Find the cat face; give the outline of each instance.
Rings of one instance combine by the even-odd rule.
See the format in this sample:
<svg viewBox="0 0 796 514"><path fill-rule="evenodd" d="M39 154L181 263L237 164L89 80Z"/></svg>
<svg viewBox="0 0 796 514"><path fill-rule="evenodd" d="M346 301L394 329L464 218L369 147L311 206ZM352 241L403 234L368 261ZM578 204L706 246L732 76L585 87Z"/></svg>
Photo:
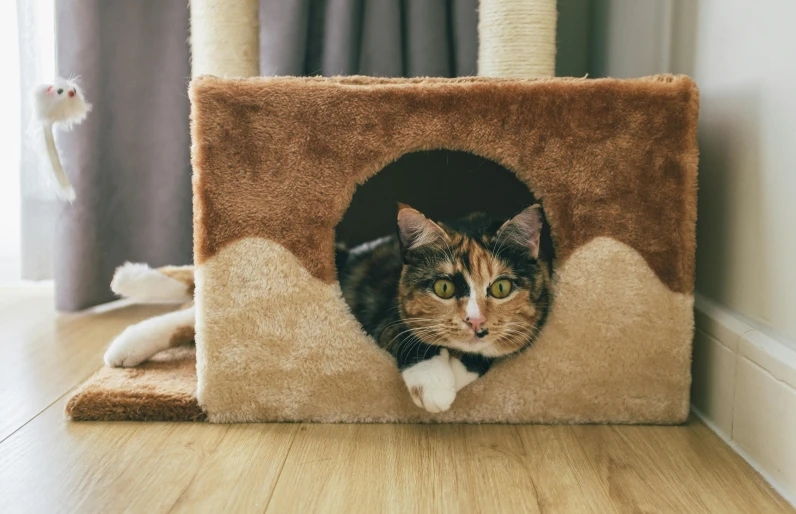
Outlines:
<svg viewBox="0 0 796 514"><path fill-rule="evenodd" d="M539 259L539 251L542 216L539 206L529 207L505 223L496 222L478 213L457 223L437 224L410 207L401 206L398 217L398 230L404 264L399 289L399 308L402 319L418 338L429 344L443 346L488 357L497 357L518 351L531 343L547 315L550 297L550 271L547 263Z"/></svg>

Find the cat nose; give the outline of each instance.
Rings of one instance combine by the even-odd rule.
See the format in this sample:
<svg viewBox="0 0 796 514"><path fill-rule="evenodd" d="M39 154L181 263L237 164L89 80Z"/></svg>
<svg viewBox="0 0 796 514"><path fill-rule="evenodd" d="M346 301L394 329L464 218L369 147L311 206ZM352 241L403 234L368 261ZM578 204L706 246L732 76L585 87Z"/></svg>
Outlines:
<svg viewBox="0 0 796 514"><path fill-rule="evenodd" d="M68 93L68 95L70 98L75 96L75 92L74 90L70 90Z"/></svg>
<svg viewBox="0 0 796 514"><path fill-rule="evenodd" d="M478 314L466 317L464 322L468 323L475 333L480 332L482 326L486 320L482 313L478 313Z"/></svg>

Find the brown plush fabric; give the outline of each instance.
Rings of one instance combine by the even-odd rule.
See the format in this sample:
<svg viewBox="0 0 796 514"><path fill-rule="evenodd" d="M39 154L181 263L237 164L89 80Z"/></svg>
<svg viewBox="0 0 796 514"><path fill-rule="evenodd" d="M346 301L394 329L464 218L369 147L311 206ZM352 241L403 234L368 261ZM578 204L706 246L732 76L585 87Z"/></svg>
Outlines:
<svg viewBox="0 0 796 514"><path fill-rule="evenodd" d="M530 81L479 79L265 78L234 80L203 77L191 84L197 286L197 350L198 398L212 422L283 420L343 421L680 422L688 410L695 236L698 93L690 78L668 76L626 81L553 79ZM549 323L534 348L493 368L486 376L460 392L450 411L434 416L414 406L391 359L366 337L340 297L333 261L334 231L357 186L405 153L437 148L467 151L493 160L513 171L541 201L550 222L558 259L558 283Z"/></svg>
<svg viewBox="0 0 796 514"><path fill-rule="evenodd" d="M542 202L551 223L558 256L565 260L576 248L597 236L613 237L637 250L672 291L689 292L693 289L696 205L696 138L697 90L690 78L665 76L633 80L591 80L555 79L522 81L485 79L265 78L230 80L202 76L191 84L195 213L195 261L200 265L228 243L244 237L258 236L274 240L295 254L313 275L330 284L335 278L333 259L334 229L345 211L356 186L407 152L439 148L468 151L495 161L516 173Z"/></svg>
<svg viewBox="0 0 796 514"><path fill-rule="evenodd" d="M103 370L71 400L67 411L76 419L197 419L203 407L209 421L546 422L678 423L686 419L689 397L695 236L698 90L689 78L665 76L623 81L556 79L529 81L486 79L264 78L229 81L206 76L191 83L195 226L197 376L186 373L185 361L165 375L146 365L138 370ZM364 334L342 299L333 264L334 230L358 185L407 152L438 148L467 151L493 160L515 172L545 206L557 251L555 298L548 323L533 348L497 364L485 376L460 391L450 410L436 416L414 406L391 357Z"/></svg>
<svg viewBox="0 0 796 514"><path fill-rule="evenodd" d="M77 421L200 421L206 418L196 399L195 348L180 347L162 352L149 361L136 368L102 368L76 391L67 403L65 413L67 417Z"/></svg>

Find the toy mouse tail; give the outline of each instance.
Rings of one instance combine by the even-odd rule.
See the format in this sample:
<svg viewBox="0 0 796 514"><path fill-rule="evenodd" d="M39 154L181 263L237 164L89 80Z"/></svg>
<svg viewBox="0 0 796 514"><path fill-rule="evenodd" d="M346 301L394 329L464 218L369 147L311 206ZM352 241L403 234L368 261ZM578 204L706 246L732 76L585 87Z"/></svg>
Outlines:
<svg viewBox="0 0 796 514"><path fill-rule="evenodd" d="M48 155L54 175L58 183L59 187L58 193L59 197L63 198L71 202L75 200L75 192L63 168L56 148L52 129L52 125L46 125L42 127Z"/></svg>
<svg viewBox="0 0 796 514"><path fill-rule="evenodd" d="M195 287L194 272L194 266L167 266L154 269L145 264L128 262L116 269L110 288L118 295L142 303L179 302L188 302L192 300Z"/></svg>

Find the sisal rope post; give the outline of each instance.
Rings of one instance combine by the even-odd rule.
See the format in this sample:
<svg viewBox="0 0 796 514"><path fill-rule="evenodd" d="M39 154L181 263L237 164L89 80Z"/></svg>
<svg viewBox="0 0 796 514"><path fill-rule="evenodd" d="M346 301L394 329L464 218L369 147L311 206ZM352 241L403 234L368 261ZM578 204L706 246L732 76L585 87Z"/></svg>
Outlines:
<svg viewBox="0 0 796 514"><path fill-rule="evenodd" d="M223 77L249 77L259 75L259 0L190 0L191 33L190 38L192 57L192 77L207 74Z"/></svg>
<svg viewBox="0 0 796 514"><path fill-rule="evenodd" d="M512 78L535 78L555 75L556 35L557 12L555 0L480 0L478 29L479 39L478 62L478 72L480 76Z"/></svg>

